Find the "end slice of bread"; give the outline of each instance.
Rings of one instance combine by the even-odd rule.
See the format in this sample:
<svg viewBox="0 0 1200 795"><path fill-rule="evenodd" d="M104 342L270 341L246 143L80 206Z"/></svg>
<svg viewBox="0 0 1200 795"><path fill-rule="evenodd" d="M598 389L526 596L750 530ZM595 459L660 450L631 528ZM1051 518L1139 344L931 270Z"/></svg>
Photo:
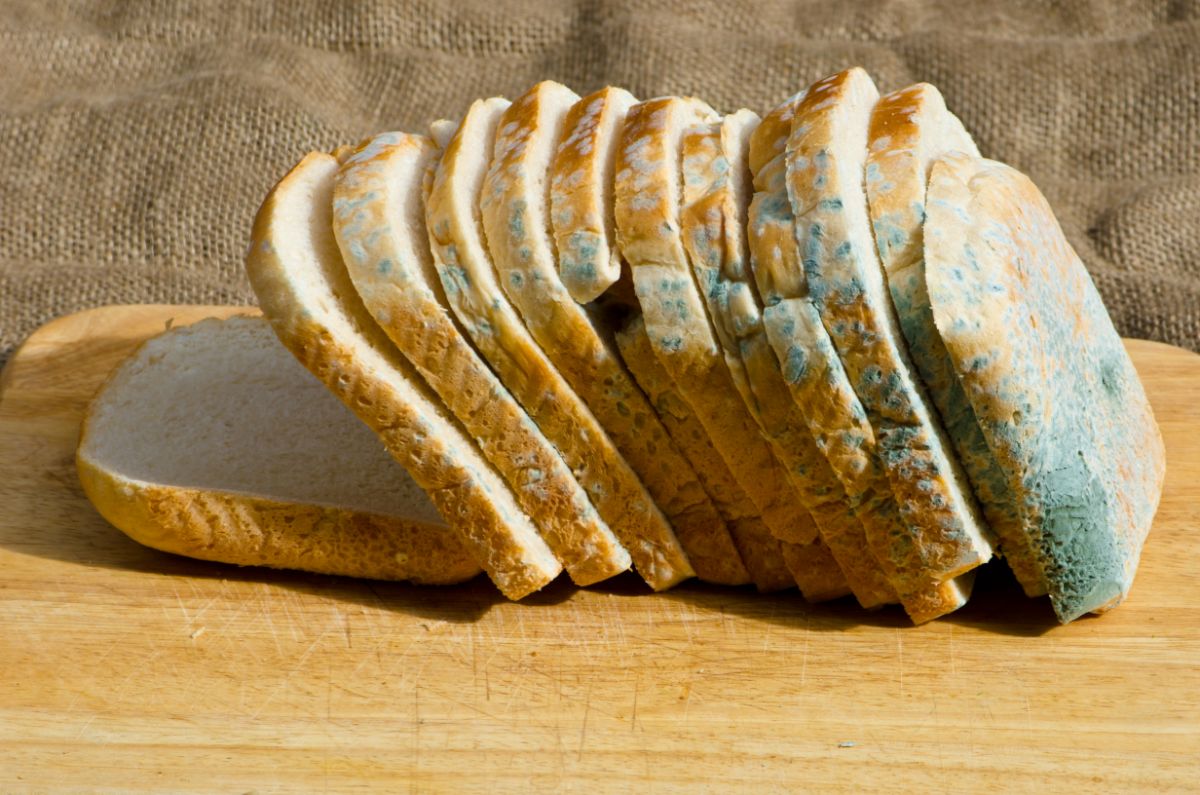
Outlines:
<svg viewBox="0 0 1200 795"><path fill-rule="evenodd" d="M1127 595L1161 495L1165 470L1164 443L1140 380L1084 264L1067 241L1046 199L1028 178L1006 165L957 153L935 161L929 182L924 247L927 283L935 322L991 450L1002 468L1027 528L1057 616L1063 622L1112 608Z"/></svg>
<svg viewBox="0 0 1200 795"><path fill-rule="evenodd" d="M169 330L147 341L118 366L92 401L85 416L76 461L83 489L102 516L136 541L162 551L215 562L430 584L449 584L467 580L481 571L456 533L448 527L428 497L366 427L283 348L265 320L255 317L235 317L225 320L210 319Z"/></svg>
<svg viewBox="0 0 1200 795"><path fill-rule="evenodd" d="M474 558L505 595L516 600L545 586L562 570L560 564L516 502L512 492L363 307L341 259L332 228L332 198L338 163L332 155L314 152L305 157L271 192L257 214L246 260L247 273L264 313L284 346L380 436L385 446L426 492Z"/></svg>

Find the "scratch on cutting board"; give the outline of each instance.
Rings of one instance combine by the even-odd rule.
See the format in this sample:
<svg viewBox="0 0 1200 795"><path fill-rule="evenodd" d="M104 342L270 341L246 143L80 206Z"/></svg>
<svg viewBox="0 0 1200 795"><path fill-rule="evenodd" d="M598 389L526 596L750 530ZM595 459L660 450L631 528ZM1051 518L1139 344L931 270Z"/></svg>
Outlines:
<svg viewBox="0 0 1200 795"><path fill-rule="evenodd" d="M585 710L581 727L579 743L577 754L577 761L581 760L585 745L589 718L591 707L591 686L590 683L585 694Z"/></svg>
<svg viewBox="0 0 1200 795"><path fill-rule="evenodd" d="M954 625L949 623L949 653L951 665L951 672L952 678L957 676L957 672L954 637Z"/></svg>
<svg viewBox="0 0 1200 795"><path fill-rule="evenodd" d="M902 630L896 629L894 631L897 643L897 649L899 669L899 691L900 695L904 695L904 669Z"/></svg>
<svg viewBox="0 0 1200 795"><path fill-rule="evenodd" d="M630 728L631 732L636 731L637 725L637 720L638 702L640 686L640 673L635 675L635 689L633 697L633 702L631 716L631 723Z"/></svg>
<svg viewBox="0 0 1200 795"><path fill-rule="evenodd" d="M807 663L809 655L809 643L811 631L810 624L810 618L806 616L803 637L802 662L800 683L802 689L806 684Z"/></svg>

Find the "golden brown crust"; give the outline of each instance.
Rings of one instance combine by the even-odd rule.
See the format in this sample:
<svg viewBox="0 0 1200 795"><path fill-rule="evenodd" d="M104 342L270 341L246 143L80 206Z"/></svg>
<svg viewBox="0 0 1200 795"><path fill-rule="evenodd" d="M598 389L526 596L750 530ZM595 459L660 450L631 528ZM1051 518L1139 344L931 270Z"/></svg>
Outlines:
<svg viewBox="0 0 1200 795"><path fill-rule="evenodd" d="M348 156L340 169L334 195L334 227L350 274L365 305L393 341L474 438L486 457L508 481L522 506L577 585L590 585L628 569L631 558L601 519L562 459L455 326L444 302L434 290L436 277L427 251L423 262L415 246L428 247L427 237L407 239L406 213L415 208L423 220L423 207L404 207L406 201L419 206L424 176L436 166L437 149L424 137L390 132L367 141ZM405 168L413 184L393 185ZM407 197L396 196L393 191L408 191Z"/></svg>
<svg viewBox="0 0 1200 795"><path fill-rule="evenodd" d="M432 501L472 555L505 595L516 600L545 586L562 568L515 503L502 482L490 471L470 442L452 448L450 440L462 437L423 383L362 307L341 261L331 229L332 188L337 161L328 154L310 153L274 188L257 214L245 267L264 313L285 346L371 428ZM297 222L308 224L308 214L317 217L316 263L297 258L285 262L279 253L300 230L287 227L284 201L314 203ZM312 268L314 279L327 279L334 296L311 301L289 272L291 268ZM349 328L341 328L340 311Z"/></svg>
<svg viewBox="0 0 1200 795"><path fill-rule="evenodd" d="M128 480L79 455L76 465L84 492L103 517L138 543L166 552L199 559L244 566L259 566L383 580L405 580L423 584L454 584L474 577L480 570L455 533L445 526L321 505L282 502L265 498L208 490L155 485Z"/></svg>

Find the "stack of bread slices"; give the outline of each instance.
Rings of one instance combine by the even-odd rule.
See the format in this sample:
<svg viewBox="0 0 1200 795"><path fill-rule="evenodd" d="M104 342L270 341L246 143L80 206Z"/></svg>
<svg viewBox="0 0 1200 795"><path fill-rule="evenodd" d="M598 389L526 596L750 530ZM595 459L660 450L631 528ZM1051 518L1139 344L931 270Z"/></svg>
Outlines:
<svg viewBox="0 0 1200 795"><path fill-rule="evenodd" d="M856 67L817 82L761 117L745 109L724 116L696 98L639 99L612 86L582 98L559 83L541 82L516 100L479 99L459 121L435 121L427 134L385 132L354 146L308 155L270 192L255 223L245 265L266 319L209 321L153 339L121 368L94 402L80 443L79 466L89 496L113 523L149 546L211 559L435 583L458 582L482 569L508 598L521 599L565 572L582 587L632 568L656 591L691 578L774 591L796 586L812 602L852 595L865 609L899 603L916 623L942 616L967 602L976 568L1002 555L1028 596L1048 595L1061 621L1114 607L1128 592L1165 475L1161 437L1135 371L1087 273L1036 187L1013 168L985 159L934 87L922 83L882 97L866 72ZM210 419L199 434L163 412ZM195 451L186 465L152 448ZM270 330L313 376L282 353Z"/></svg>

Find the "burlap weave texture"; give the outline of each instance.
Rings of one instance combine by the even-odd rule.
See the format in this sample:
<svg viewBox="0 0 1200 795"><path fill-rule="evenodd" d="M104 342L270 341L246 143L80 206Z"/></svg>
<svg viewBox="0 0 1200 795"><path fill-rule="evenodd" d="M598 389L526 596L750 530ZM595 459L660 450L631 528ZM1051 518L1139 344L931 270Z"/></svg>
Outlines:
<svg viewBox="0 0 1200 795"><path fill-rule="evenodd" d="M1028 172L1045 192L1094 277L1122 333L1200 349L1200 1L1071 0L1066 2L867 0L860 2L536 2L529 0L446 2L117 2L1 0L0 5L0 362L38 324L78 309L118 302L252 303L240 261L253 215L265 192L301 155L388 129L423 131L433 118L458 116L476 96L517 95L540 78L558 79L581 93L611 82L642 96L695 93L723 111L745 106L761 112L818 77L856 63L868 68L884 91L922 80L937 84L985 152Z"/></svg>

